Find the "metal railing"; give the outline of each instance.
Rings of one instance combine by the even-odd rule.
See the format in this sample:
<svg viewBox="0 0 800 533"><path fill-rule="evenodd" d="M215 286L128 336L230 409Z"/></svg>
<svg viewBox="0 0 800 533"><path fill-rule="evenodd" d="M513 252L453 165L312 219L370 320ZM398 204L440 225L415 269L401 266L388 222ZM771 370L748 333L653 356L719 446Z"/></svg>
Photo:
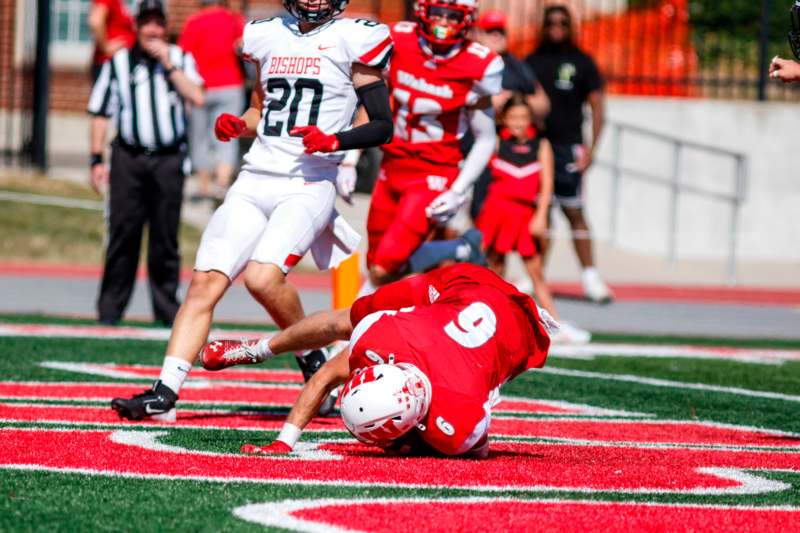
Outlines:
<svg viewBox="0 0 800 533"><path fill-rule="evenodd" d="M706 144L689 141L629 124L611 122L607 126L612 130L611 141L612 162L598 161L599 164L611 169L610 219L609 228L610 242L613 246L618 242L620 195L623 176L639 181L664 186L670 190L668 244L667 257L671 267L677 263L679 207L681 194L692 194L727 204L730 208L727 267L728 282L735 284L737 280L737 247L740 212L747 195L748 185L748 159L745 154ZM734 192L728 193L709 191L693 185L681 177L681 162L686 149L731 159L734 163ZM623 167L621 161L623 152L623 136L624 132L665 144L670 148L672 162L669 175L664 176L640 170Z"/></svg>

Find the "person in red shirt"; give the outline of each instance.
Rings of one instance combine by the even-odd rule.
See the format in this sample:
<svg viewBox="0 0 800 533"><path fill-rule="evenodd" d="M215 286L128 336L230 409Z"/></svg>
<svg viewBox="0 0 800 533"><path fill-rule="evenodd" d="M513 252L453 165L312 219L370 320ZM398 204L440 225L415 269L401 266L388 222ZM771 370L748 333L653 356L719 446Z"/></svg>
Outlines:
<svg viewBox="0 0 800 533"><path fill-rule="evenodd" d="M93 34L95 42L95 49L92 64L92 79L96 81L103 64L120 49L132 47L137 39L133 21L122 0L93 0L90 9L88 17L88 24Z"/></svg>
<svg viewBox="0 0 800 533"><path fill-rule="evenodd" d="M224 113L228 113L237 116L243 112L246 103L244 85L244 78L239 59L245 22L242 16L229 10L225 0L202 0L203 9L190 17L187 21L179 39L179 47L195 56L199 72L205 83L206 93L205 106L193 110L190 122L190 149L193 168L198 178L201 197L223 197L230 183L239 159L239 141L221 142L212 135L215 118ZM212 188L212 172L217 180Z"/></svg>
<svg viewBox="0 0 800 533"><path fill-rule="evenodd" d="M349 348L332 359L309 381L296 402L278 439L269 446L244 445L243 452L265 454L290 452L328 392L347 381L342 394L342 416L346 427L362 442L400 452L432 452L448 455L485 456L488 451L488 432L491 409L499 400L499 387L529 369L543 367L550 345L550 334L558 325L527 296L486 268L469 264L456 264L386 285L371 295L359 298L349 310L317 313L269 339L251 343L220 341L205 346L202 355L203 366L212 370L243 363L259 362L273 354L349 339Z"/></svg>

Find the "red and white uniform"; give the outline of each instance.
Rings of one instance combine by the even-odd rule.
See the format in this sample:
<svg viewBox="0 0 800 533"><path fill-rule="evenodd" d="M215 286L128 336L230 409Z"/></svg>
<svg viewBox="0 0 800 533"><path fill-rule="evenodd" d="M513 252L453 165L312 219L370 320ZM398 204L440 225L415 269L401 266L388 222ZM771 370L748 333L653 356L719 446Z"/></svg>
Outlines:
<svg viewBox="0 0 800 533"><path fill-rule="evenodd" d="M536 212L536 204L541 186L541 165L538 159L540 139L536 137L522 143L510 138L502 138L502 134L498 151L489 164L492 177L487 196L476 222L477 228L482 232L485 246L494 253L505 254L516 250L524 259L537 255L538 247L528 228L530 223Z"/></svg>
<svg viewBox="0 0 800 533"><path fill-rule="evenodd" d="M468 264L457 264L384 286L373 294L357 300L351 310L351 320L355 327L351 340L350 371L385 363L411 363L427 376L431 384L431 404L419 435L428 445L447 455L463 454L485 443L488 432L491 407L498 402L498 387L526 370L543 366L549 349L550 339L540 320L536 305L530 297L521 293L486 268Z"/></svg>
<svg viewBox="0 0 800 533"><path fill-rule="evenodd" d="M390 272L398 270L432 230L424 209L456 179L462 157L459 141L468 128L467 108L483 97L498 94L501 89L503 61L497 54L477 43L466 41L456 49L450 57L436 59L423 49L415 23L399 22L390 29L395 47L388 78L392 95L395 128L392 142L382 147L384 155L379 178L374 191L367 226L369 237L368 263L378 265Z"/></svg>

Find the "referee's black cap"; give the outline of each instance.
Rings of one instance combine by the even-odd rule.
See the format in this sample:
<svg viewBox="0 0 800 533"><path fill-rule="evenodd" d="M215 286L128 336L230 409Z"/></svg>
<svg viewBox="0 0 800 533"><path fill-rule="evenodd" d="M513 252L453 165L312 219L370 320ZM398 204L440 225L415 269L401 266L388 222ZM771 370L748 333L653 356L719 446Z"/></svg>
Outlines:
<svg viewBox="0 0 800 533"><path fill-rule="evenodd" d="M158 18L162 20L162 22L166 22L166 14L162 0L140 0L136 17L137 23L141 24L142 22L151 18Z"/></svg>

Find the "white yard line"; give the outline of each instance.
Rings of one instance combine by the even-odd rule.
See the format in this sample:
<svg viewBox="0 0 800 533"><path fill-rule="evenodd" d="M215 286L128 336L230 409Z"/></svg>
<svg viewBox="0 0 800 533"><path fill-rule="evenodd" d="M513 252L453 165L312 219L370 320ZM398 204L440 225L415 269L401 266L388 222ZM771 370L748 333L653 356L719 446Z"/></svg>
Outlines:
<svg viewBox="0 0 800 533"><path fill-rule="evenodd" d="M575 346L555 345L551 347L550 356L554 358L560 358L590 360L599 357L632 358L681 358L705 360L726 360L752 364L781 365L790 361L800 361L800 350L784 350L715 347L701 346L599 343L592 343L587 345ZM0 336L86 338L125 339L140 340L168 340L171 330L134 327L111 327L88 325L0 324ZM251 331L213 330L210 335L211 339L228 338L256 338L271 334L264 331Z"/></svg>
<svg viewBox="0 0 800 533"><path fill-rule="evenodd" d="M690 383L637 376L625 374L613 374L547 367L534 371L555 375L591 379L625 382L658 387L673 388L713 392L743 396L792 402L800 402L800 396L790 395L765 391L759 391L734 387L728 387L696 383Z"/></svg>
<svg viewBox="0 0 800 533"><path fill-rule="evenodd" d="M682 358L712 360L728 360L745 363L775 365L781 365L788 361L800 361L800 351L794 350L781 350L738 348L712 347L681 345L616 344L595 343L584 345L575 346L565 345L553 345L550 350L549 357L571 359L592 360L599 356L619 358Z"/></svg>

